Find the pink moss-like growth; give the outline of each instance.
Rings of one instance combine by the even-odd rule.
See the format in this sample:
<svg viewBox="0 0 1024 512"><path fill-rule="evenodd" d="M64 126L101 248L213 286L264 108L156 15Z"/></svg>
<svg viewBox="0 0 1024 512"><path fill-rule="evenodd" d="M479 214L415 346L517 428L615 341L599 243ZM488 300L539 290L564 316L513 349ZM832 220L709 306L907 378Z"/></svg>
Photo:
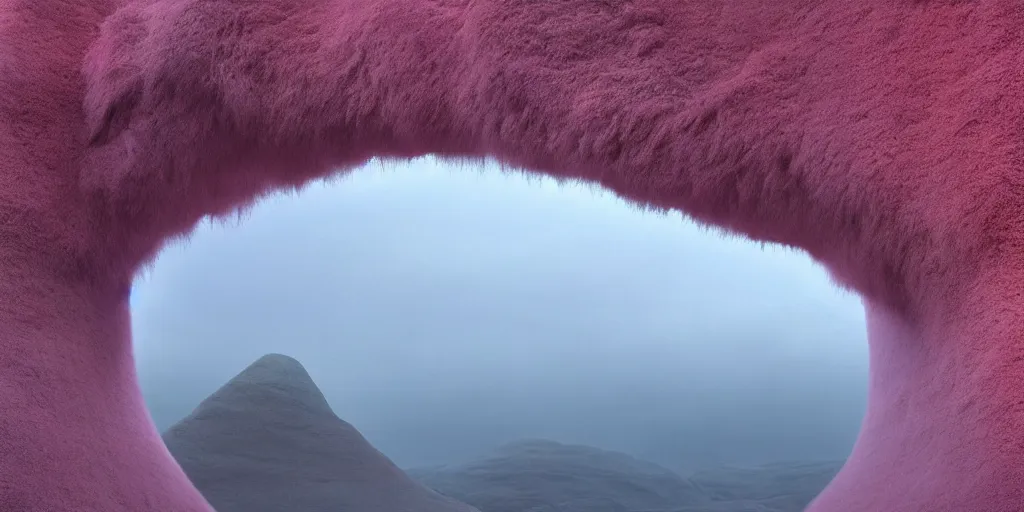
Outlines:
<svg viewBox="0 0 1024 512"><path fill-rule="evenodd" d="M490 157L548 174L596 182L634 201L675 210L746 236L803 248L866 300L871 356L869 407L860 438L845 468L809 509L815 512L1024 511L1024 31L1024 5L1017 0L716 1L632 0L0 0L0 511L196 512L209 510L162 445L140 398L130 351L127 291L134 274L170 238L186 233L205 215L228 213L265 193L352 168L375 156Z"/></svg>

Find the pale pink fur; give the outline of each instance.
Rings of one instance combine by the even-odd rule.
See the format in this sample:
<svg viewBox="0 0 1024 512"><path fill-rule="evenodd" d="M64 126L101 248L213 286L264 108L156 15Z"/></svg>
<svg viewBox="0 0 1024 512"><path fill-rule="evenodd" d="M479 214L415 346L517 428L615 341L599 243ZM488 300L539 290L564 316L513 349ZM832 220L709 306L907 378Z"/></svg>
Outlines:
<svg viewBox="0 0 1024 512"><path fill-rule="evenodd" d="M740 0L736 1L600 0L0 0L0 405L0 511L206 512L207 506L162 446L138 392L130 350L127 291L136 272L168 239L188 233L203 216L229 213L265 194L358 166L373 157L488 157L546 174L597 183L643 205L681 210L693 218L753 238L802 248L828 267L837 280L865 297L871 347L869 407L859 439L846 466L809 509L815 512L1024 511L1024 21L1024 5L1016 0Z"/></svg>

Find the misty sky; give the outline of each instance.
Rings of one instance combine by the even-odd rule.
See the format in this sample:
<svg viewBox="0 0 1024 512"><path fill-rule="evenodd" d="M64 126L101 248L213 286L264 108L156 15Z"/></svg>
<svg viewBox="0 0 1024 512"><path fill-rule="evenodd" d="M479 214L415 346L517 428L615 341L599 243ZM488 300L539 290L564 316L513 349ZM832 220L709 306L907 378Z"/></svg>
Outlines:
<svg viewBox="0 0 1024 512"><path fill-rule="evenodd" d="M239 222L203 226L188 242L170 246L136 284L132 295L136 352L144 393L161 430L190 412L197 403L262 354L281 351L302 361L336 411L403 467L457 461L521 437L543 437L626 451L677 467L845 457L853 441L864 407L867 351L860 300L832 285L822 270L801 253L725 237L675 216L643 212L600 190L471 166L456 167L423 158L407 164L371 165L336 182L266 199Z"/></svg>

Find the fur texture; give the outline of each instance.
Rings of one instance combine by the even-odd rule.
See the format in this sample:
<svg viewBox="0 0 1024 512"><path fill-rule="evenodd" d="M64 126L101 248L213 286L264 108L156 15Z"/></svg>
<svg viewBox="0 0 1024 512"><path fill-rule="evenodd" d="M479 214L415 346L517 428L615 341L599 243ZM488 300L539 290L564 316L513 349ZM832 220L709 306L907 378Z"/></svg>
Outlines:
<svg viewBox="0 0 1024 512"><path fill-rule="evenodd" d="M666 0L125 0L77 1L0 0L0 362L0 401L0 508L6 510L205 511L203 503L160 444L139 397L131 361L126 296L133 275L168 239L185 234L204 216L229 213L263 194L351 168L374 157L409 157L430 153L459 158L488 157L555 176L597 183L643 205L680 210L696 219L755 239L802 247L866 300L871 350L869 408L860 438L844 470L809 508L816 512L1018 511L1024 508L1024 263L1024 79L1024 6L1015 0L935 1L758 0L689 2Z"/></svg>

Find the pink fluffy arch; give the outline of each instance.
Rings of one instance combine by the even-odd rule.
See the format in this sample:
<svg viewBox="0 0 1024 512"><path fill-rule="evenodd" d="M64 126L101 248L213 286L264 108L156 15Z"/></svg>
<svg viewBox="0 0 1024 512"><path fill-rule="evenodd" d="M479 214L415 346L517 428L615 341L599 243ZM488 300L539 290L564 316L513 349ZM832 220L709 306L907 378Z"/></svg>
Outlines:
<svg viewBox="0 0 1024 512"><path fill-rule="evenodd" d="M0 405L0 511L209 511L165 450L140 398L131 357L127 290L136 271L169 238L188 232L200 218L246 205L262 194L356 166L373 157L409 157L430 153L454 157L490 157L548 174L595 182L640 203L683 211L694 218L757 239L801 247L829 268L837 280L865 297L871 354L869 406L860 437L844 469L809 508L815 512L1024 511L1024 138L1024 5L1016 0L782 0L696 1L646 0L0 0Z"/></svg>

